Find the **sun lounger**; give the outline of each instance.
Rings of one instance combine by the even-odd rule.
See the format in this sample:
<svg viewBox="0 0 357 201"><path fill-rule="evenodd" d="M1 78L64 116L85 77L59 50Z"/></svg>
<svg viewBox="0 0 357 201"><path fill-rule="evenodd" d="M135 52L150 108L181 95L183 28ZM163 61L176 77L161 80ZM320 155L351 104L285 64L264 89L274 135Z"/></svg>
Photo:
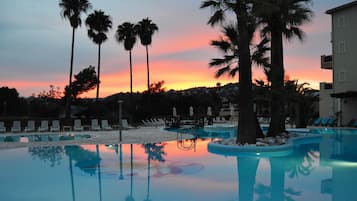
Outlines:
<svg viewBox="0 0 357 201"><path fill-rule="evenodd" d="M130 129L135 127L130 126L128 123L127 119L122 119L122 128L125 129Z"/></svg>
<svg viewBox="0 0 357 201"><path fill-rule="evenodd" d="M50 131L53 132L59 132L60 130L60 124L59 120L54 120L53 119L52 124L50 128Z"/></svg>
<svg viewBox="0 0 357 201"><path fill-rule="evenodd" d="M92 119L91 122L91 130L93 131L97 131L101 130L101 127L100 127L97 119Z"/></svg>
<svg viewBox="0 0 357 201"><path fill-rule="evenodd" d="M330 126L336 126L336 121L338 120L334 117L330 117L328 120L327 125Z"/></svg>
<svg viewBox="0 0 357 201"><path fill-rule="evenodd" d="M101 121L102 129L107 131L109 130L112 130L112 127L108 124L108 120L103 120Z"/></svg>
<svg viewBox="0 0 357 201"><path fill-rule="evenodd" d="M41 120L41 124L39 128L38 129L39 132L44 132L48 131L49 127L48 125L48 121L47 120L43 120L42 122Z"/></svg>
<svg viewBox="0 0 357 201"><path fill-rule="evenodd" d="M321 124L321 120L323 120L319 117L314 121L313 125L315 126L319 126Z"/></svg>
<svg viewBox="0 0 357 201"><path fill-rule="evenodd" d="M26 132L34 132L35 130L35 121L33 120L29 120L27 123L27 125L24 130Z"/></svg>
<svg viewBox="0 0 357 201"><path fill-rule="evenodd" d="M19 121L15 121L14 120L13 125L11 129L11 132L21 132L21 122Z"/></svg>
<svg viewBox="0 0 357 201"><path fill-rule="evenodd" d="M357 127L357 119L355 120L354 121L352 124L353 127Z"/></svg>
<svg viewBox="0 0 357 201"><path fill-rule="evenodd" d="M79 119L75 119L74 122L73 130L76 131L83 131L83 126L81 124L81 120Z"/></svg>
<svg viewBox="0 0 357 201"><path fill-rule="evenodd" d="M321 126L327 126L329 119L330 118L322 118L321 121Z"/></svg>
<svg viewBox="0 0 357 201"><path fill-rule="evenodd" d="M4 122L1 121L0 124L0 133L5 133L6 132L6 128Z"/></svg>

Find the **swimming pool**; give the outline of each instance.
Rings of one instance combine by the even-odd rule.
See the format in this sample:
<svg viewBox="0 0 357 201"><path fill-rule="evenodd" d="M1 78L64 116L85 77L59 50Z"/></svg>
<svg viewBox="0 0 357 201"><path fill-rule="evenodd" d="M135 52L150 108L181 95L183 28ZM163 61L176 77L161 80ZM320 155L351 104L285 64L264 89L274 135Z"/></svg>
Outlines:
<svg viewBox="0 0 357 201"><path fill-rule="evenodd" d="M157 144L93 145L36 147L0 150L0 199L6 201L65 200L78 201L97 200L104 201L131 200L180 201L184 200L193 201L205 200L209 201L224 200L228 201L237 200L251 201L308 200L333 200L337 201L356 200L355 185L357 181L357 135L340 133L336 134L323 135L319 140L296 144L291 154L280 157L257 156L253 157L231 156L211 153L207 150L207 144L212 140L204 139L166 142Z"/></svg>
<svg viewBox="0 0 357 201"><path fill-rule="evenodd" d="M25 134L27 135L4 135L0 136L0 143L3 142L20 142L24 143L33 142L48 142L57 141L74 140L90 138L91 136L87 134L78 134L74 135L64 134L45 134L35 135L31 135Z"/></svg>

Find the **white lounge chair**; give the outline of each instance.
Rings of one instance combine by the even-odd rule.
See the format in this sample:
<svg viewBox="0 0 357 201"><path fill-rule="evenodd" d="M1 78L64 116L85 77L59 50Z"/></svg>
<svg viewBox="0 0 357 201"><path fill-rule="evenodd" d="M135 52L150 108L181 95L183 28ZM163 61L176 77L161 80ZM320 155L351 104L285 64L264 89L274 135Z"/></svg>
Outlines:
<svg viewBox="0 0 357 201"><path fill-rule="evenodd" d="M6 128L4 122L1 121L0 124L0 133L5 133L6 132Z"/></svg>
<svg viewBox="0 0 357 201"><path fill-rule="evenodd" d="M59 120L54 120L53 119L52 124L50 128L50 131L53 132L59 132L60 130L60 124Z"/></svg>
<svg viewBox="0 0 357 201"><path fill-rule="evenodd" d="M21 122L19 121L13 121L13 125L11 129L11 132L21 132Z"/></svg>
<svg viewBox="0 0 357 201"><path fill-rule="evenodd" d="M101 129L101 127L100 127L97 119L92 119L91 122L91 130L96 131L102 130Z"/></svg>
<svg viewBox="0 0 357 201"><path fill-rule="evenodd" d="M108 124L108 120L103 120L101 121L102 129L107 131L109 130L112 130L112 127Z"/></svg>
<svg viewBox="0 0 357 201"><path fill-rule="evenodd" d="M49 127L48 125L48 121L46 120L42 120L41 123L40 127L38 129L39 132L44 132L48 131Z"/></svg>
<svg viewBox="0 0 357 201"><path fill-rule="evenodd" d="M73 130L76 131L83 131L83 126L81 124L81 120L79 119L75 119L74 121L74 125Z"/></svg>
<svg viewBox="0 0 357 201"><path fill-rule="evenodd" d="M34 132L35 130L35 121L33 120L29 120L27 123L27 125L24 130L26 132Z"/></svg>
<svg viewBox="0 0 357 201"><path fill-rule="evenodd" d="M135 127L130 126L128 123L127 119L122 119L122 128L125 129L130 129Z"/></svg>

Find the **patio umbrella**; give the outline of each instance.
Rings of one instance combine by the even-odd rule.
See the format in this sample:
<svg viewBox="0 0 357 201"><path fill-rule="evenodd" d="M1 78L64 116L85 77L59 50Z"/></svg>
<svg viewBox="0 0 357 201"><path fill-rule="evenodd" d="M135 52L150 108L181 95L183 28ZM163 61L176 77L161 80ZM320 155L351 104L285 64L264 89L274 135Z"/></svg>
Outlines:
<svg viewBox="0 0 357 201"><path fill-rule="evenodd" d="M177 112L175 107L174 106L172 111L173 113L173 117L177 117Z"/></svg>
<svg viewBox="0 0 357 201"><path fill-rule="evenodd" d="M193 108L194 107L190 106L189 111L189 116L191 116L191 118L194 114Z"/></svg>
<svg viewBox="0 0 357 201"><path fill-rule="evenodd" d="M210 106L208 106L207 111L207 116L212 116L212 110Z"/></svg>

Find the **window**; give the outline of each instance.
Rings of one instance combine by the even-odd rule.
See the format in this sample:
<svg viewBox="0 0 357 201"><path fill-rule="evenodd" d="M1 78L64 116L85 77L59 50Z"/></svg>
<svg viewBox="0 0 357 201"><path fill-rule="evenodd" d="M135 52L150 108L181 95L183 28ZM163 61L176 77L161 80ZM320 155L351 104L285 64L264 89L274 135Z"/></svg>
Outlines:
<svg viewBox="0 0 357 201"><path fill-rule="evenodd" d="M342 54L340 53L345 53L346 51L346 42L344 41L340 41L339 43L338 41L337 52L337 53Z"/></svg>
<svg viewBox="0 0 357 201"><path fill-rule="evenodd" d="M346 24L345 16L341 16L337 17L337 27L342 28L343 28L347 25Z"/></svg>
<svg viewBox="0 0 357 201"><path fill-rule="evenodd" d="M338 74L338 81L343 82L347 80L347 75L346 71L342 70L344 71L339 71Z"/></svg>

